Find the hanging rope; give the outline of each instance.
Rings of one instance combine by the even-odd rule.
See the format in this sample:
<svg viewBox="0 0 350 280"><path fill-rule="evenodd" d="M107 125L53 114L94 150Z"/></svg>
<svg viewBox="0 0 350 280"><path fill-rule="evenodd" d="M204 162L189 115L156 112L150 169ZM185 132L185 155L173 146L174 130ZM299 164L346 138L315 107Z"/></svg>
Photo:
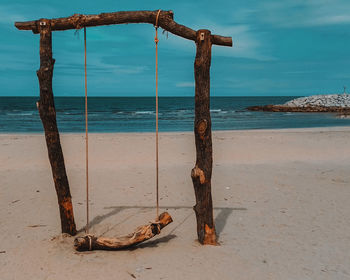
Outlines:
<svg viewBox="0 0 350 280"><path fill-rule="evenodd" d="M85 150L86 158L86 225L85 230L86 234L89 234L89 185L88 158L88 122L87 91L87 54L86 33L86 27L84 27L84 61L85 81L85 131L86 151Z"/></svg>
<svg viewBox="0 0 350 280"><path fill-rule="evenodd" d="M84 61L85 83L85 131L86 149L85 154L86 152L86 225L85 230L86 234L89 234L89 188L88 157L88 117L87 94L87 55L86 32L86 27L84 27ZM155 65L156 71L155 75L156 77L156 221L160 220L159 219L159 155L159 151L158 145L159 147L158 132L158 41L159 43L158 34L158 21L161 10L158 10L157 17L156 15L155 31L156 61Z"/></svg>
<svg viewBox="0 0 350 280"><path fill-rule="evenodd" d="M158 21L161 10L159 9L156 17L155 30L155 41L156 53L155 55L156 59L155 66L156 74L155 72L156 80L156 221L160 220L159 219L159 170L158 165L159 167L158 152L158 41L159 43L158 34Z"/></svg>

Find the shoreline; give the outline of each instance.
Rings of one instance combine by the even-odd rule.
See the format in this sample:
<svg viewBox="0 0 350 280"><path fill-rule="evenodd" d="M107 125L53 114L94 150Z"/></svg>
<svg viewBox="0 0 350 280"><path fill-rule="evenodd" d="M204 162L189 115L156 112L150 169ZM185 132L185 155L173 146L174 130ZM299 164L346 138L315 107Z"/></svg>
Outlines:
<svg viewBox="0 0 350 280"><path fill-rule="evenodd" d="M250 129L225 130L212 130L212 134L221 133L227 133L248 132L252 133L257 132L269 132L288 131L288 130L297 132L318 131L331 131L346 130L350 130L350 126L323 126L319 127L312 127L290 128L277 128L273 129L269 128L269 129L264 128ZM144 135L154 135L156 132L139 132L89 132L89 135L111 135L115 134L126 135L128 134L133 135L137 134ZM44 131L40 132L0 132L0 136L10 136L15 135L22 136L20 135L27 136L35 136L44 135ZM193 131L173 131L161 132L160 130L159 135L166 135L187 134L191 134L195 135ZM85 132L59 132L60 135L85 135Z"/></svg>

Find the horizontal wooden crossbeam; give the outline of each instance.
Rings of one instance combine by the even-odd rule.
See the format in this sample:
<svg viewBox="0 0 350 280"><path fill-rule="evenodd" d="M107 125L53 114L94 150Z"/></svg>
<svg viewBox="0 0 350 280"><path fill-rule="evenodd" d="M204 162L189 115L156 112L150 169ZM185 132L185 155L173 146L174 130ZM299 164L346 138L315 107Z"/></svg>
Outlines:
<svg viewBox="0 0 350 280"><path fill-rule="evenodd" d="M20 30L30 30L35 34L39 33L40 27L39 29L40 24L50 24L51 31L59 31L73 29L80 29L84 27L88 27L117 24L143 23L155 24L158 11L120 11L122 12L103 13L96 15L90 15L74 14L73 16L53 19L42 19L24 22L15 22L15 26ZM176 23L173 19L173 11L161 11L158 20L158 26L174 34L187 39L195 41L196 39L196 31L183 25ZM211 40L212 44L226 46L232 46L232 38L218 35L211 35Z"/></svg>

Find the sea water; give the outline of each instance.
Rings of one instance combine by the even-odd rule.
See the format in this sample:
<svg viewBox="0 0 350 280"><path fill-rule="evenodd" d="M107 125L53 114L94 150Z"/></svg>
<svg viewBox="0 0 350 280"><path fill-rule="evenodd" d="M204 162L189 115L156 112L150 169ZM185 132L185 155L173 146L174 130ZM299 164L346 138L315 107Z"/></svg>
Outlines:
<svg viewBox="0 0 350 280"><path fill-rule="evenodd" d="M211 110L212 130L265 129L294 128L340 126L350 126L350 119L339 118L335 113L296 113L274 112L253 112L245 109L250 106L272 104L281 104L296 97L290 96L275 96L273 97L211 97ZM155 97L88 97L88 112L89 132L150 132L155 131ZM35 133L44 132L36 105L37 97L0 97L0 133ZM192 131L194 120L194 97L159 97L159 131L163 132L176 131ZM85 131L84 97L56 97L55 102L57 122L60 132L80 133Z"/></svg>

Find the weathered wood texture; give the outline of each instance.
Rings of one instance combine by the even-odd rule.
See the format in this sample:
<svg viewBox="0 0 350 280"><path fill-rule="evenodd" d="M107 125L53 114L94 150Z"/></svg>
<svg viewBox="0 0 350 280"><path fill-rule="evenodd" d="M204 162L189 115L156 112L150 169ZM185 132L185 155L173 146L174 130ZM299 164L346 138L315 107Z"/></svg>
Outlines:
<svg viewBox="0 0 350 280"><path fill-rule="evenodd" d="M126 236L114 238L96 237L91 235L89 236L77 237L74 242L74 246L76 250L80 251L97 250L118 250L128 248L134 246L147 240L159 234L163 228L173 221L170 215L166 212L159 215L159 222L146 225L138 227L134 232Z"/></svg>
<svg viewBox="0 0 350 280"><path fill-rule="evenodd" d="M56 116L52 86L53 69L55 60L52 57L52 35L49 21L43 21L42 25L39 26L40 36L40 68L37 72L40 88L40 99L38 103L39 114L43 124L48 152L49 159L53 176L56 191L58 200L61 222L61 228L63 233L67 233L71 235L75 235L77 231L74 219L73 210L70 191L61 147L59 134L56 121Z"/></svg>
<svg viewBox="0 0 350 280"><path fill-rule="evenodd" d="M196 215L197 223L197 233L199 242L203 244L217 245L215 228L213 216L213 211L211 189L212 161L212 143L211 128L210 105L210 74L212 37L209 30L197 30L196 43L197 48L194 66L195 76L195 123L194 127L196 150L196 165L192 170L191 175L194 187L196 199L196 205L193 207Z"/></svg>
<svg viewBox="0 0 350 280"><path fill-rule="evenodd" d="M96 15L88 15L76 14L72 16L63 18L51 19L51 30L55 31L73 29L78 29L86 27L117 24L138 23L146 23L155 24L158 11L120 11L122 12L104 13ZM195 41L196 39L196 31L183 25L176 23L173 19L173 11L161 11L158 21L158 25L165 30L184 38ZM39 20L23 22L16 22L15 25L19 30L31 30L35 33L39 33L40 27L40 22L44 19L39 19ZM232 46L232 38L216 35L211 35L211 40L212 44L227 46Z"/></svg>

